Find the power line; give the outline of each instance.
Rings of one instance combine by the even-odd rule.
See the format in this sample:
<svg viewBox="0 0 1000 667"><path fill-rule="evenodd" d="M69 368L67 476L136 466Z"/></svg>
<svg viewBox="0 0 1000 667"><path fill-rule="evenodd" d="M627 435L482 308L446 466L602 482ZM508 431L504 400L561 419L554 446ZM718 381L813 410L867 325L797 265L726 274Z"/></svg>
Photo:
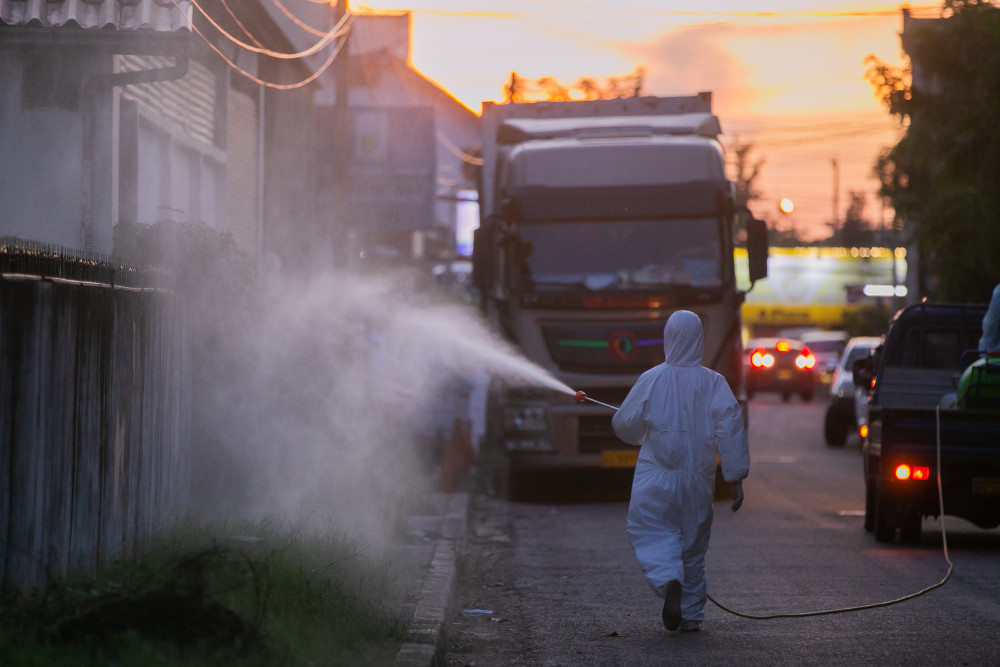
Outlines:
<svg viewBox="0 0 1000 667"><path fill-rule="evenodd" d="M308 25L302 21L289 10L278 0L270 0L290 21L305 31L317 36L326 36L326 31L318 30ZM322 0L309 0L318 4L329 4Z"/></svg>
<svg viewBox="0 0 1000 667"><path fill-rule="evenodd" d="M472 165L480 166L484 164L483 158L471 155L459 148L446 137L439 129L436 133L438 141L450 152L461 159L462 161Z"/></svg>
<svg viewBox="0 0 1000 667"><path fill-rule="evenodd" d="M241 30L256 46L263 48L263 44L249 31L236 15L225 0L220 0L226 11Z"/></svg>
<svg viewBox="0 0 1000 667"><path fill-rule="evenodd" d="M227 56L209 39L201 31L179 6L176 0L171 0L172 4L181 12L193 32L232 69L257 84L269 88L279 90L288 90L300 88L317 79L333 62L345 44L347 40L341 39L325 61L309 76L297 82L288 84L279 84L267 81L240 67ZM330 33L341 31L339 35L346 35L349 31L355 17L351 14L345 14ZM243 44L226 33L214 22L210 20L210 23L231 40ZM257 51L256 46L249 50Z"/></svg>
<svg viewBox="0 0 1000 667"><path fill-rule="evenodd" d="M246 43L232 35L216 22L201 6L197 0L188 0L220 34L233 43L249 51L280 59L299 59L315 54L330 43L333 39L344 34L341 27L349 14L345 14L329 32L323 34L322 38L312 46L302 51L295 53L284 53ZM194 24L180 8L176 0L170 2L178 9L194 29Z"/></svg>
<svg viewBox="0 0 1000 667"><path fill-rule="evenodd" d="M521 9L489 10L468 10L408 8L399 8L376 10L363 6L354 11L363 15L391 11L405 11L415 14L534 22L545 21L564 23L600 22L647 22L651 17L710 18L715 20L703 25L714 25L733 21L783 19L839 19L872 18L895 16L899 14L899 7L878 9L834 8L819 10L698 10L664 9L648 7L627 7L580 3L532 2L532 8L541 5L549 8L533 11ZM940 5L918 5L909 8L912 14L934 10L940 13ZM562 13L561 8L573 13L569 15Z"/></svg>

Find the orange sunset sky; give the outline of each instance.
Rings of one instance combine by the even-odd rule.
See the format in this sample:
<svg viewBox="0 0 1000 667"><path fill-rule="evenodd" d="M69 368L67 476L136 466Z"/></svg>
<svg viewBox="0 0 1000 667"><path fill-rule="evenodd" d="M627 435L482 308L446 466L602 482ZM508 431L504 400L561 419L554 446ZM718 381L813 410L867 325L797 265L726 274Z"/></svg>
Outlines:
<svg viewBox="0 0 1000 667"><path fill-rule="evenodd" d="M412 65L478 114L483 100L500 100L511 70L528 79L550 76L569 86L582 77L604 78L626 75L641 67L646 71L645 94L683 95L712 90L714 107L722 123L725 145L735 140L755 145L754 155L764 160L759 186L764 196L751 206L757 215L776 220L779 227L794 226L805 240L828 237L835 208L842 221L852 191L863 191L868 198L864 216L875 224L892 213L881 209L871 168L879 150L896 142L901 128L880 104L866 78L864 60L870 53L895 66L904 63L898 36L903 26L899 2L854 3L834 0L701 1L625 0L359 0L350 4L353 12L404 10L412 12ZM941 3L909 5L912 16L939 17ZM778 214L777 201L784 197L793 199L796 209L789 215Z"/></svg>

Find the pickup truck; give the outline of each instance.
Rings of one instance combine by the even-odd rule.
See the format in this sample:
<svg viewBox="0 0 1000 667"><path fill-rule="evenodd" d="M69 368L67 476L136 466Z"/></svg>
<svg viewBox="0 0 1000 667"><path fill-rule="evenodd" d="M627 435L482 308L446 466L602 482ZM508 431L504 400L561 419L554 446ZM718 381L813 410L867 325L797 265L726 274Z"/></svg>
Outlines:
<svg viewBox="0 0 1000 667"><path fill-rule="evenodd" d="M940 516L937 482L937 443L940 438L940 467L944 513L965 519L984 529L1000 526L1000 401L978 402L974 408L958 409L955 397L957 382L969 360L982 356L976 352L986 306L923 302L904 308L893 318L883 344L870 357L857 361L852 369L857 385L871 387L867 421L869 430L862 446L866 490L864 527L880 542L894 542L898 533L901 542L917 542L920 538L923 518Z"/></svg>

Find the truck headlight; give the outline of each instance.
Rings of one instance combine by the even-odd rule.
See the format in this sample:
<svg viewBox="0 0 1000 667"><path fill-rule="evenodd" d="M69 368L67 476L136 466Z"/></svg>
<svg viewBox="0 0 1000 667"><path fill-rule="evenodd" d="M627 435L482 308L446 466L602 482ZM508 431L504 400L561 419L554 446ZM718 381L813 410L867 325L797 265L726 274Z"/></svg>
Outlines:
<svg viewBox="0 0 1000 667"><path fill-rule="evenodd" d="M507 451L542 452L549 452L553 449L551 440L545 438L508 438L504 440L504 445Z"/></svg>
<svg viewBox="0 0 1000 667"><path fill-rule="evenodd" d="M514 405L505 407L503 413L503 421L504 431L535 432L543 432L547 430L547 408L539 405Z"/></svg>

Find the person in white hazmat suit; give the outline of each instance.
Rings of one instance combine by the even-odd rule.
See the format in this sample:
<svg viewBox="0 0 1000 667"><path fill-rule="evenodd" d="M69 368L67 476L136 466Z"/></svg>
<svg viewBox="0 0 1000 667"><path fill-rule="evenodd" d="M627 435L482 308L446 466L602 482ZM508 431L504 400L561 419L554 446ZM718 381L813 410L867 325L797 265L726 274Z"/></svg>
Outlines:
<svg viewBox="0 0 1000 667"><path fill-rule="evenodd" d="M624 442L641 446L635 470L627 519L627 534L650 587L664 600L662 619L668 630L700 630L706 599L705 559L712 523L717 454L721 462L723 478L732 484L732 511L738 511L743 499L742 481L749 474L749 452L741 409L725 379L718 373L701 365L703 354L703 326L698 316L690 311L678 311L671 315L664 328L664 362L642 374L613 418L614 431Z"/></svg>
<svg viewBox="0 0 1000 667"><path fill-rule="evenodd" d="M997 284L993 290L988 309L984 317L982 326L983 334L979 342L978 349L993 352L1000 351L1000 284Z"/></svg>

